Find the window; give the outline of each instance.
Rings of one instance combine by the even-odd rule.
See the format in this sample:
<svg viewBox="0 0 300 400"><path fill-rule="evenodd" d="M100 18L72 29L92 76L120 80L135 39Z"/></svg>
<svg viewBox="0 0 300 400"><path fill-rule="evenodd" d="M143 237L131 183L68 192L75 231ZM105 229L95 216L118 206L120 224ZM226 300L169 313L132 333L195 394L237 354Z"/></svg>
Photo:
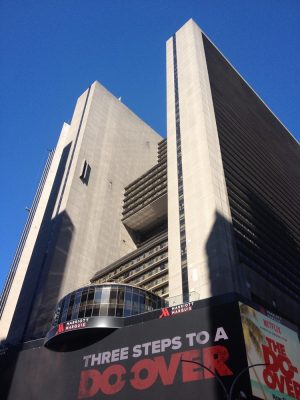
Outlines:
<svg viewBox="0 0 300 400"><path fill-rule="evenodd" d="M89 180L91 169L90 165L88 164L86 160L84 160L82 164L80 176L79 176L82 182L87 185Z"/></svg>

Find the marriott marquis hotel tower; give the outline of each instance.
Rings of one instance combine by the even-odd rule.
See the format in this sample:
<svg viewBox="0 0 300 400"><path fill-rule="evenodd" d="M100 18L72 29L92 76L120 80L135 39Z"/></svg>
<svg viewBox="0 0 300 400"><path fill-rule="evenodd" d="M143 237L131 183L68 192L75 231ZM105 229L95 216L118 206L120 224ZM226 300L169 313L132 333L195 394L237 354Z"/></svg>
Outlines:
<svg viewBox="0 0 300 400"><path fill-rule="evenodd" d="M102 305L79 307L83 298L90 299L92 287L106 283L133 288L130 306L137 313L161 306L167 301L172 305L235 292L298 324L300 313L300 253L299 249L300 163L299 145L293 137L191 19L167 41L167 139L162 138L96 81L78 99L71 123L64 125L56 148L49 156L1 298L1 314L0 325L1 339L13 344L44 337L50 328L56 306L66 295L65 312L78 301L73 318L103 315L126 316L131 310ZM68 295L84 287L79 297ZM146 292L144 306L138 304Z"/></svg>

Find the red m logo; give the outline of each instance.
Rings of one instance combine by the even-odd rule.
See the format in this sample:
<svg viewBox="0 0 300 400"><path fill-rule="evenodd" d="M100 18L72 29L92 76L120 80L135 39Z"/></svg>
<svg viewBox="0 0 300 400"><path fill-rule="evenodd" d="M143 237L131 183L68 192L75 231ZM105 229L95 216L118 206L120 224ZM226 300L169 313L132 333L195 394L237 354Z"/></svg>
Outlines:
<svg viewBox="0 0 300 400"><path fill-rule="evenodd" d="M161 311L161 316L160 314L159 319L164 317L168 317L170 316L170 312L169 312L168 308L163 308Z"/></svg>
<svg viewBox="0 0 300 400"><path fill-rule="evenodd" d="M56 334L59 334L64 332L64 324L62 323L61 322L58 326L58 328L56 332Z"/></svg>

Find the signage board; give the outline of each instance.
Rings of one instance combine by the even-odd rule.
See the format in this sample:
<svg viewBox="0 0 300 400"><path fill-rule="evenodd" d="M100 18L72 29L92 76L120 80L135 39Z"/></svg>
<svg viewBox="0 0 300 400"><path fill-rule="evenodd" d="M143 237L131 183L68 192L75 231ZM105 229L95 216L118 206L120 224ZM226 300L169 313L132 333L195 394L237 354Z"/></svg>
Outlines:
<svg viewBox="0 0 300 400"><path fill-rule="evenodd" d="M248 365L259 364L268 364L264 366L249 369L252 391L254 396L259 399L268 400L300 400L300 344L297 329L283 320L279 317L262 308L259 311L245 304L240 303L240 311L247 355Z"/></svg>
<svg viewBox="0 0 300 400"><path fill-rule="evenodd" d="M9 400L20 398L27 400L31 399L56 400L64 399L125 400L152 400L156 398L162 400L178 399L200 400L198 399L215 400L224 398L221 385L213 374L217 374L228 390L237 374L247 365L238 302L210 306L197 302L181 307L158 310L153 314L153 319L118 329L92 345L82 347L74 351L54 351L44 347L40 347L21 351L18 355L8 396ZM242 390L250 399L251 391L248 377L244 376L236 387L238 393ZM204 365L205 369L196 363ZM26 391L23 385L26 381Z"/></svg>

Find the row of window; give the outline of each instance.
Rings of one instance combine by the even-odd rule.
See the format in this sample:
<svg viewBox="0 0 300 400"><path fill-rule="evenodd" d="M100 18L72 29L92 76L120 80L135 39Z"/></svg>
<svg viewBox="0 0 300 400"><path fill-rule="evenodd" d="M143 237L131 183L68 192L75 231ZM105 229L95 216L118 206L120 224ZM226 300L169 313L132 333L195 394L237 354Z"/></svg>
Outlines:
<svg viewBox="0 0 300 400"><path fill-rule="evenodd" d="M227 176L226 172L226 167L230 166L232 169L228 175L234 173L233 167L237 171L243 170L244 174L243 182L241 182L242 187L245 188L245 184L255 188L257 192L265 196L267 195L268 201L272 202L274 198L281 207L281 211L293 225L295 214L292 216L293 208L289 205L287 208L286 199L286 194L284 186L281 184L289 180L289 176L284 176L284 179L281 179L279 173L276 176L276 180L274 177L274 170L275 166L267 165L269 160L263 158L264 162L263 175L260 173L253 173L254 165L256 169L258 169L259 161L253 164L253 160L258 152L253 152L249 153L252 163L248 162L244 168L241 162L246 163L247 157L243 157L243 160L236 159L236 153L232 155L232 149L235 143L238 139L238 137L232 139L232 143L230 143L230 131L227 132L226 128L222 127L226 132L226 141L221 138L222 158L223 156L226 178ZM241 142L240 146L243 146L243 155L247 150L247 146L245 147ZM236 179L240 178L239 175L236 171ZM290 183L290 187L294 187L293 183Z"/></svg>
<svg viewBox="0 0 300 400"><path fill-rule="evenodd" d="M265 182L269 182L274 176L274 171L276 171L277 178L280 176L284 176L284 180L287 180L292 186L294 181L292 179L293 177L289 175L283 167L278 158L269 151L268 156L266 159L263 147L264 142L262 140L259 144L257 140L253 140L253 131L247 132L238 124L234 121L231 122L239 133L243 130L243 136L234 134L232 130L228 128L228 124L227 120L228 114L223 110L221 105L221 108L218 112L218 118L222 124L222 128L226 137L225 141L221 135L221 140L222 152L228 143L227 149L230 151L237 146L243 148L243 154L249 155L247 157L243 157L243 162L247 162L247 160L252 160L252 164L248 164L248 168L250 168L254 165L258 166L263 164L264 168L264 174L267 174L268 176ZM253 146L249 151L249 146L245 146L245 140ZM277 186L279 191L281 186ZM236 151L235 154L239 154ZM275 185L276 187L276 183L274 180Z"/></svg>
<svg viewBox="0 0 300 400"><path fill-rule="evenodd" d="M167 157L167 148L166 148L162 150L160 152L159 150L158 157L158 162L160 162L165 158Z"/></svg>
<svg viewBox="0 0 300 400"><path fill-rule="evenodd" d="M167 138L165 138L160 142L158 144L158 150L159 150L167 146Z"/></svg>
<svg viewBox="0 0 300 400"><path fill-rule="evenodd" d="M253 240L266 252L271 256L273 260L272 263L276 264L279 262L283 264L289 268L285 268L287 273L294 271L296 275L296 277L298 274L300 279L299 272L295 265L292 258L287 252L283 255L280 251L272 239L271 241L269 233L264 231L256 222L256 226L240 212L241 208L236 205L234 206L236 207L231 210L234 222L235 220L237 224L241 224L245 227L243 228L248 231L250 236L252 236Z"/></svg>
<svg viewBox="0 0 300 400"><path fill-rule="evenodd" d="M142 270L148 266L154 265L154 255L160 252L168 246L168 242L167 240L153 247L126 263L122 265L110 272L101 276L102 283L105 278L105 281L116 278L121 273L125 271L128 275L126 276L122 274L124 279ZM140 264L143 260L148 259L150 257L152 258L146 263ZM136 265L138 265L134 268L131 268Z"/></svg>
<svg viewBox="0 0 300 400"><path fill-rule="evenodd" d="M182 163L181 140L180 118L179 99L178 82L177 59L176 39L176 35L174 33L173 38L173 52L174 74L175 107L176 140L177 162L178 195L178 204L180 219L180 228L181 250L182 281L182 286L184 299L186 299L188 295L189 290L188 285L188 278L186 264L187 260L186 247L185 218L184 207L184 199L183 180Z"/></svg>
<svg viewBox="0 0 300 400"><path fill-rule="evenodd" d="M162 276L153 280L144 286L144 288L149 290L151 289L152 291L154 287L158 285L163 283L167 283L168 281L168 274L166 274ZM157 295L157 292L156 293Z"/></svg>
<svg viewBox="0 0 300 400"><path fill-rule="evenodd" d="M125 191L125 195L124 204L128 204L126 203L134 199L139 197L148 190L153 187L159 182L164 182L167 178L167 171L168 170L164 169L163 170L155 175L155 176L148 180L145 180L137 189L133 191L128 194Z"/></svg>
<svg viewBox="0 0 300 400"><path fill-rule="evenodd" d="M145 190L141 193L138 193L136 196L125 199L123 207L123 215L133 209L137 206L142 203L145 204L145 202L154 192L154 195L158 192L163 188L167 187L167 176L165 176L161 179L158 179L153 186L147 186Z"/></svg>
<svg viewBox="0 0 300 400"><path fill-rule="evenodd" d="M95 316L104 316L125 317L157 309L165 306L165 301L159 297L142 289L124 285L95 285L80 289L68 295L59 302L54 316L53 325L80 318Z"/></svg>
<svg viewBox="0 0 300 400"><path fill-rule="evenodd" d="M164 146L159 147L158 150L158 156L160 156L162 154L166 154L167 152L167 142L165 142Z"/></svg>
<svg viewBox="0 0 300 400"><path fill-rule="evenodd" d="M143 185L149 182L150 178L155 178L159 173L164 172L167 168L167 163L162 163L164 164L158 163L160 164L157 164L131 184L125 188L125 196L127 196L136 190L138 190L142 187L140 186Z"/></svg>
<svg viewBox="0 0 300 400"><path fill-rule="evenodd" d="M163 263L152 269L148 272L145 274L143 274L136 278L129 281L130 283L131 284L135 284L133 285L139 284L147 279L148 279L154 275L158 274L159 273L168 269L168 263L166 262L167 263ZM167 257L167 253L166 253L163 255L159 256L159 258L157 258L157 262L158 261L162 259L166 259Z"/></svg>
<svg viewBox="0 0 300 400"><path fill-rule="evenodd" d="M291 287L291 281L287 281L284 273L278 269L274 269L273 265L269 264L257 251L257 249L251 248L244 239L243 235L239 233L239 237L237 237L237 241L239 252L240 261L244 263L255 270L267 279L268 282L273 283L277 287L283 291L287 293L297 301L299 301L300 297L297 290Z"/></svg>
<svg viewBox="0 0 300 400"><path fill-rule="evenodd" d="M102 278L97 280L97 283L102 283L107 282L112 280L115 282L137 284L147 279L155 274L160 271L168 268L168 262L161 263L155 268L149 268L154 264L160 262L158 261L167 260L168 256L168 252L166 252L156 257L151 259L147 262L140 265L136 268L125 273L120 275L116 278L105 276ZM150 270L146 273L142 274L140 273L145 270ZM136 278L134 278L136 275L140 275ZM131 280L130 277L133 277Z"/></svg>
<svg viewBox="0 0 300 400"><path fill-rule="evenodd" d="M248 199L244 192L240 191L230 178L227 183L228 185L228 191L232 215L246 226L254 242L262 247L266 253L272 254L273 258L272 264L279 267L279 263L283 265L279 268L285 268L286 274L292 276L291 273L299 276L295 261L297 254L295 257L296 250L291 241L291 233L283 235L282 232L282 226L270 215L258 206L254 209L258 216L254 216L253 211L251 208L251 203L244 201Z"/></svg>
<svg viewBox="0 0 300 400"><path fill-rule="evenodd" d="M289 276L291 275L289 271L285 269L281 263L276 261L269 253L264 251L259 244L255 242L250 238L249 239L248 233L241 224L234 220L234 228L236 233L240 238L238 245L238 249L240 252L240 247L242 247L243 243L247 244L246 248L251 250L252 255L253 259L259 259L264 267L263 268L270 271L274 277L278 276L278 277L283 283L291 288L296 292L298 291L299 279L295 276Z"/></svg>
<svg viewBox="0 0 300 400"><path fill-rule="evenodd" d="M155 192L155 194L149 197L147 197L147 199L139 205L128 212L123 212L123 219L125 219L127 218L136 212L160 197L166 193L167 193L167 186L165 185L163 189L157 192Z"/></svg>
<svg viewBox="0 0 300 400"><path fill-rule="evenodd" d="M166 297L168 296L169 292L169 288L168 281L166 285L164 285L158 289L155 290L155 294L159 296Z"/></svg>
<svg viewBox="0 0 300 400"><path fill-rule="evenodd" d="M136 270L125 273L116 278L109 278L106 276L94 282L97 283L103 283L111 281L118 283L127 283L136 285L146 280L157 273L168 268L168 264L167 262L159 264L157 267L149 269L151 266L156 263L163 260L167 260L167 252L161 255L152 259L147 263L143 264L138 267L138 271ZM139 274L144 270L149 270L147 273ZM138 278L134 278L137 274ZM130 277L134 277L131 280Z"/></svg>

